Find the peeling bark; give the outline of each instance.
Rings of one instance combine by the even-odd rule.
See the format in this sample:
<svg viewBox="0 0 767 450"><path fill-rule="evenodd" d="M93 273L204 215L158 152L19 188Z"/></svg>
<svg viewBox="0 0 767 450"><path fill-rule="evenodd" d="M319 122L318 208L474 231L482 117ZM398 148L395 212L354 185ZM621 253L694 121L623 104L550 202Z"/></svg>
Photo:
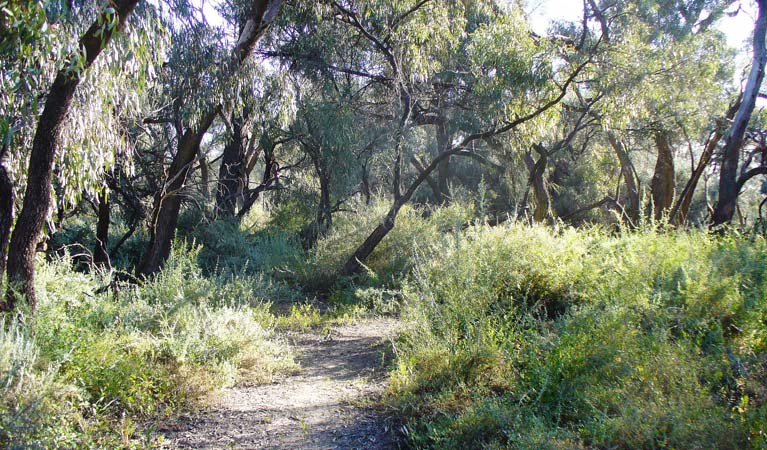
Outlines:
<svg viewBox="0 0 767 450"><path fill-rule="evenodd" d="M672 207L674 198L675 180L674 155L669 141L668 136L665 132L659 132L654 135L655 145L658 152L653 177L651 181L651 194L653 202L653 217L657 220L661 219L668 209Z"/></svg>

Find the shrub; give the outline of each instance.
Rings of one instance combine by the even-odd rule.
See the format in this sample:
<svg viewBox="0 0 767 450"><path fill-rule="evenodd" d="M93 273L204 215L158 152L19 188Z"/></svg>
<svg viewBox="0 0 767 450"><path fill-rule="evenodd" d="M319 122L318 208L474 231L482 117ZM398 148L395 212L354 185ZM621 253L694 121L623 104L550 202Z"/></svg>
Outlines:
<svg viewBox="0 0 767 450"><path fill-rule="evenodd" d="M200 248L187 249L173 252L164 270L142 286L123 286L114 293L95 294L104 281L98 275L74 272L63 260L38 264L38 310L34 317L19 320L6 318L0 333L0 380L5 388L0 399L0 444L13 448L96 448L152 445L150 437L141 441L132 422L150 423L201 403L211 391L239 382L256 383L269 381L278 374L295 368L291 354L272 332L275 320L260 289L266 285L261 278L205 277L196 263Z"/></svg>
<svg viewBox="0 0 767 450"><path fill-rule="evenodd" d="M418 257L413 276L403 287L408 330L401 339L389 400L404 412L412 444L418 448L592 448L757 448L764 443L766 403L764 380L765 343L767 248L764 240L738 237L714 238L702 231L681 232L645 230L615 235L596 228L585 230L509 224L497 227L475 226L457 234L443 236L434 257Z"/></svg>

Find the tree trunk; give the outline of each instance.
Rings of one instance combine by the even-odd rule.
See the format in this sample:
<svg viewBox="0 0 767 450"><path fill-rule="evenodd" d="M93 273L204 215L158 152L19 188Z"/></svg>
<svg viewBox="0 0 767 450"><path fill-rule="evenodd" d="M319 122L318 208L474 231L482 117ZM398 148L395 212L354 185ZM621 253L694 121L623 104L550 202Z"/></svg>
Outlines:
<svg viewBox="0 0 767 450"><path fill-rule="evenodd" d="M234 117L232 120L232 135L224 149L219 174L217 194L217 211L220 216L228 218L233 218L235 214L238 194L242 192L240 188L245 161L245 155L242 138L242 131L243 121L242 117Z"/></svg>
<svg viewBox="0 0 767 450"><path fill-rule="evenodd" d="M39 119L31 151L27 173L27 185L22 208L12 234L9 247L8 270L9 289L3 309L12 310L19 296L24 297L33 311L36 305L34 286L34 260L35 250L50 208L51 182L54 159L60 145L62 129L76 89L81 79L81 73L75 72L68 73L62 69L58 73L49 91L43 111ZM85 57L84 70L91 66L111 38L113 34L125 21L139 0L119 0L111 3L112 9L108 12L102 12L100 16L80 38L78 48ZM118 27L107 28L105 25L117 19Z"/></svg>
<svg viewBox="0 0 767 450"><path fill-rule="evenodd" d="M249 190L247 195L243 195L243 205L237 213L236 217L239 221L250 211L262 192L273 189L277 185L279 177L279 167L274 154L275 146L266 146L260 147L256 154L263 153L264 163L264 169L261 183L256 188ZM255 161L252 160L248 165L248 169L245 173L249 173L255 166Z"/></svg>
<svg viewBox="0 0 767 450"><path fill-rule="evenodd" d="M545 176L545 170L547 165L548 155L545 149L535 147L540 156L537 161L534 160L531 153L527 152L524 159L529 172L528 184L532 187L535 200L535 208L533 212L533 220L537 223L542 223L549 217L551 208L551 202L546 184Z"/></svg>
<svg viewBox="0 0 767 450"><path fill-rule="evenodd" d="M729 108L724 119L717 119L715 128L707 142L700 157L698 164L693 171L670 215L672 223L677 224L682 224L686 221L696 188L699 181L710 161L718 144L725 132L727 123L733 119L739 107L743 96L739 96L736 100Z"/></svg>
<svg viewBox="0 0 767 450"><path fill-rule="evenodd" d="M450 158L446 157L438 166L437 180L438 194L437 201L442 205L449 203L450 199L450 190L449 185L450 175ZM450 144L449 139L450 138L444 123L438 123L436 126L436 137L439 154L448 149Z"/></svg>
<svg viewBox="0 0 767 450"><path fill-rule="evenodd" d="M110 221L110 206L106 189L98 196L98 218L96 230L96 241L93 260L94 264L107 267L111 267L108 249L108 245Z"/></svg>
<svg viewBox="0 0 767 450"><path fill-rule="evenodd" d="M365 204L369 205L371 201L371 193L369 177L369 171L368 167L367 162L362 166L361 188L363 196L365 200Z"/></svg>
<svg viewBox="0 0 767 450"><path fill-rule="evenodd" d="M202 138L209 128L218 113L218 109L214 109L205 114L196 128L189 129L179 138L178 149L170 168L163 190L156 195L150 228L151 235L150 242L137 271L139 275L147 276L158 272L169 255L176 229L181 205L180 191L184 185L201 142ZM232 54L233 68L239 68L251 52L254 46L277 16L282 0L253 0L248 11L249 16L242 28Z"/></svg>
<svg viewBox="0 0 767 450"><path fill-rule="evenodd" d="M657 132L654 137L655 142L658 153L653 177L651 183L651 192L653 203L653 216L655 220L660 220L667 210L672 207L674 198L675 178L674 160L673 151L668 139L668 135L664 132Z"/></svg>
<svg viewBox="0 0 767 450"><path fill-rule="evenodd" d="M315 168L315 174L320 184L320 195L315 219L304 228L301 233L301 238L304 249L309 249L313 247L319 238L325 235L332 225L332 215L331 192L330 186L331 180L331 172L325 162L322 149L315 147L306 152L311 155L313 164Z"/></svg>
<svg viewBox="0 0 767 450"><path fill-rule="evenodd" d="M393 204L382 223L379 224L360 246L356 249L354 253L346 262L342 270L342 276L350 276L361 272L362 267L362 262L366 260L377 246L390 231L394 228L396 217L399 211L404 204L402 198Z"/></svg>
<svg viewBox="0 0 767 450"><path fill-rule="evenodd" d="M627 190L626 194L627 198L625 212L625 216L629 221L631 226L636 226L638 223L640 208L639 182L628 154L623 143L612 133L608 133L608 141L616 153L620 162L621 174L624 180Z"/></svg>
<svg viewBox="0 0 767 450"><path fill-rule="evenodd" d="M735 212L739 192L737 179L738 173L738 163L744 135L753 111L762 81L764 77L765 63L767 59L767 54L765 46L765 35L767 31L767 0L757 0L759 11L754 31L753 42L753 55L751 69L743 96L743 100L736 114L729 132L726 138L720 172L719 189L719 195L712 219L711 227L716 227L730 222Z"/></svg>
<svg viewBox="0 0 767 450"><path fill-rule="evenodd" d="M13 220L14 208L14 197L13 184L7 171L5 165L5 158L7 151L7 147L0 155L0 285L5 273L7 258L7 252Z"/></svg>
<svg viewBox="0 0 767 450"><path fill-rule="evenodd" d="M366 260L381 241L394 227L397 215L400 210L412 197L418 188L431 174L436 169L443 159L452 155L458 147L448 151L444 152L436 157L428 166L424 168L410 185L406 191L397 197L387 213L384 219L355 251L351 257L347 260L341 272L341 276L350 276L359 273L362 269L362 262Z"/></svg>
<svg viewBox="0 0 767 450"><path fill-rule="evenodd" d="M200 191L206 205L210 199L210 189L209 185L210 181L210 170L207 159L206 155L205 155L198 151L198 158L200 170L200 184L201 182Z"/></svg>
<svg viewBox="0 0 767 450"><path fill-rule="evenodd" d="M151 275L159 271L162 265L169 256L179 216L181 203L181 194L194 161L204 134L211 125L218 111L209 111L197 130L187 130L179 139L177 151L170 167L165 185L155 196L155 202L151 218L150 231L151 235L149 244L140 264L137 273L145 276Z"/></svg>

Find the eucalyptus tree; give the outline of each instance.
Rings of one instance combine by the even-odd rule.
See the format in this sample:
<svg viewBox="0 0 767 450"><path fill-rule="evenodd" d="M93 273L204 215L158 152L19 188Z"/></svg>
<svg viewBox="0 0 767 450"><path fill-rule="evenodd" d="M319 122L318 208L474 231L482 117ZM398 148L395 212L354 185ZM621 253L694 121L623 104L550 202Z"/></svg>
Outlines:
<svg viewBox="0 0 767 450"><path fill-rule="evenodd" d="M264 71L262 62L249 59L242 68L233 89L226 93L228 109L222 112L226 129L224 146L220 157L221 161L216 182L216 218L241 219L249 210L262 193L277 189L279 181L297 164L278 160L277 147L292 142L288 129L294 120L295 113L294 90L284 70ZM255 186L251 186L251 176L259 164L263 166L262 176ZM293 157L285 151L284 160Z"/></svg>
<svg viewBox="0 0 767 450"><path fill-rule="evenodd" d="M637 147L655 155L654 168L650 169L649 184L648 214L657 219L679 209L675 205L677 178L676 160L679 147L686 143L689 153L704 152L710 147L698 145L716 123L715 119L725 108L729 91L733 53L726 45L723 34L712 27L723 15L730 1L704 0L681 1L661 0L646 0L642 2L620 2L588 0L589 8L605 34L606 44L595 65L593 75L595 81L583 95L604 94L604 99L594 110L601 120L606 142L615 152L625 187L623 195L625 202L614 199L628 222L636 224L641 214L643 169L637 167L631 155ZM688 183L687 193L694 193L695 183Z"/></svg>
<svg viewBox="0 0 767 450"><path fill-rule="evenodd" d="M362 263L395 225L397 214L424 181L448 159L455 156L476 156L471 147L476 143L509 132L520 135L535 135L535 130L555 118L558 106L589 61L590 52L587 48L575 49L555 65L552 60L552 46L561 45L556 40L540 39L531 33L529 26L518 8L505 9L489 2L465 3L453 2L404 4L393 7L374 2L347 4L331 1L331 9L339 20L357 33L360 39L366 40L383 65L378 71L395 81L391 83L394 117L398 125L393 145L392 178L392 203L384 219L359 246L341 270L344 275L356 274L362 267ZM403 141L408 130L418 123L420 114L429 114L428 99L419 97L419 87L442 82L443 77L454 83L458 92L468 91L470 95L459 94L470 102L481 103L483 114L457 128L454 136L406 186L403 177ZM449 71L444 72L438 56L459 48L466 51L469 84ZM483 20L468 29L465 22L480 12L485 12Z"/></svg>
<svg viewBox="0 0 767 450"><path fill-rule="evenodd" d="M4 116L5 131L14 130L5 142L19 146L14 152L12 165L23 167L26 160L26 171L17 170L16 184L24 186L23 202L10 239L7 268L9 288L4 307L11 310L20 296L25 297L31 308L35 307L34 274L34 257L44 224L52 208L51 191L54 172L59 175L59 184L64 187L64 201L73 201L85 190L95 190L105 167L115 160L112 145L120 140L111 114L103 114L105 103L115 110L130 107L135 97L126 93L146 79L146 70L135 62L135 54L150 53L140 40L141 34L135 33L139 40L127 39L120 44L124 50L131 50L134 57L118 58L113 48L104 52L118 30L124 27L128 17L136 7L137 0L115 1L102 7L84 3L77 12L62 16L50 15L56 20L61 40L54 43L55 51L47 54L33 43L30 54L24 55L25 48L21 46L18 61L39 77L34 88L47 89L47 93L35 92L45 98L31 142L29 153L24 150L29 135L29 125L33 120L28 117L9 120ZM16 97L16 106L3 105L4 110L12 109L36 117L39 110L35 100ZM72 35L85 25L79 19L92 13L98 16L75 42ZM45 61L50 54L60 67L56 73ZM51 72L55 73L50 86L46 88L48 77ZM95 148L94 143L107 144L103 149ZM139 17L141 26L150 15ZM80 84L86 84L88 89L77 89ZM94 124L91 128L83 126L86 122ZM4 83L14 76L4 77ZM100 53L107 54L98 60ZM33 101L28 106L23 101ZM34 5L28 11L41 6Z"/></svg>
<svg viewBox="0 0 767 450"><path fill-rule="evenodd" d="M313 92L305 92L300 96L299 107L293 131L304 154L308 156L314 170L314 178L319 185L319 197L315 219L304 229L302 239L306 247L311 247L317 239L325 234L332 225L332 217L335 207L351 194L352 189L358 184L358 179L352 175L356 172L354 150L364 135L364 131L358 128L351 105L353 101L347 98L354 90L350 83L342 84L326 82Z"/></svg>
<svg viewBox="0 0 767 450"><path fill-rule="evenodd" d="M321 72L328 71L356 77L366 97L357 110L363 119L390 130L389 149L383 158L389 177L392 202L386 216L349 258L341 272L347 275L359 272L362 263L394 226L397 215L423 182L429 182L442 200L447 190L450 158L464 156L495 166L500 166L482 153L486 140L510 132L522 140L529 139L556 120L560 103L587 64L596 39L580 38L584 44L578 49L570 40L542 38L532 33L520 7L492 2L422 1L397 3L368 0L363 1L327 1L296 8L296 27L312 31L312 39L306 39L298 32L288 35L282 48L271 54ZM419 132L422 127L433 127L437 143L435 152L429 154ZM419 172L412 175L405 171L405 161L410 161ZM432 181L432 173L439 173L443 175ZM342 47L333 42L346 42Z"/></svg>
<svg viewBox="0 0 767 450"><path fill-rule="evenodd" d="M254 47L278 15L281 4L281 0L253 0L241 4L234 4L239 22L239 31L231 49L230 55L223 60L214 61L208 66L195 68L199 71L196 79L202 81L201 89L196 91L188 103L202 105L187 123L175 115L173 119L176 135L176 149L162 186L155 196L154 205L150 218L150 240L137 272L142 275L150 275L157 272L169 255L181 207L181 192L185 185L199 151L203 138L219 115L223 106L206 96L211 92L223 88L223 85L211 85L211 79L223 79L223 84L228 84L236 77L239 70L251 54ZM209 72L219 68L224 73L211 77ZM180 82L188 82L186 77ZM206 32L204 27L202 33Z"/></svg>
<svg viewBox="0 0 767 450"><path fill-rule="evenodd" d="M765 37L767 33L767 0L757 0L758 14L754 27L751 66L748 79L743 93L741 101L725 139L725 143L722 153L722 160L720 172L718 199L711 220L712 226L719 226L730 222L735 212L738 197L745 183L755 176L767 174L767 166L764 159L759 167L749 168L751 158L747 159L742 167L740 175L738 171L739 161L748 125L752 115L764 76L765 66L767 62L767 48L765 42Z"/></svg>

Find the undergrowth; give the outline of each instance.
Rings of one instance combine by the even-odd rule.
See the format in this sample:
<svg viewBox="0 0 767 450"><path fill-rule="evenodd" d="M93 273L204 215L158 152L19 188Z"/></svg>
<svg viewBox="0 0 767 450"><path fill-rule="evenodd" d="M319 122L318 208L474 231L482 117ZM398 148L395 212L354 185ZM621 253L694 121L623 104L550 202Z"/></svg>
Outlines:
<svg viewBox="0 0 767 450"><path fill-rule="evenodd" d="M288 349L273 334L275 319L264 296L270 294L270 287L259 278L220 278L204 276L197 265L198 249L175 252L160 275L139 286L122 286L114 292L96 294L104 282L97 274L75 273L67 262L39 263L37 281L38 311L33 315L23 313L4 317L0 329L0 379L3 389L0 399L0 448L144 448L156 445L159 441L153 432L154 424L203 403L212 391L239 382L267 382L280 373L293 370L296 366Z"/></svg>
<svg viewBox="0 0 767 450"><path fill-rule="evenodd" d="M653 222L623 233L597 227L581 229L535 226L513 222L492 227L471 221L483 208L459 201L442 208L403 207L396 226L366 261L364 275L342 280L336 276L346 259L384 217L388 204L379 198L370 205L348 203L349 212L335 213L331 230L306 250L299 237L300 221L286 211L260 212L241 223L191 221L182 237L200 247L176 254L159 276L139 287L125 287L116 293L96 294L100 275L75 272L62 262L40 264L40 309L35 316L6 317L0 339L0 380L5 388L0 405L0 447L150 447L152 424L200 402L211 390L243 380L259 383L296 366L272 330L323 331L335 325L374 315L400 315L406 326L394 349L397 357L386 402L402 418L407 441L414 448L455 449L661 449L665 448L718 449L767 448L767 248L763 237L673 231Z"/></svg>
<svg viewBox="0 0 767 450"><path fill-rule="evenodd" d="M564 449L583 448L648 449L659 448L733 449L767 448L767 245L764 239L736 236L714 237L702 231L679 232L648 229L616 235L596 228L581 230L513 224L495 227L479 226L440 239L439 257L417 257L413 276L406 286L403 316L410 326L398 344L398 363L392 379L389 402L403 414L409 441L415 448L463 449L468 448Z"/></svg>

